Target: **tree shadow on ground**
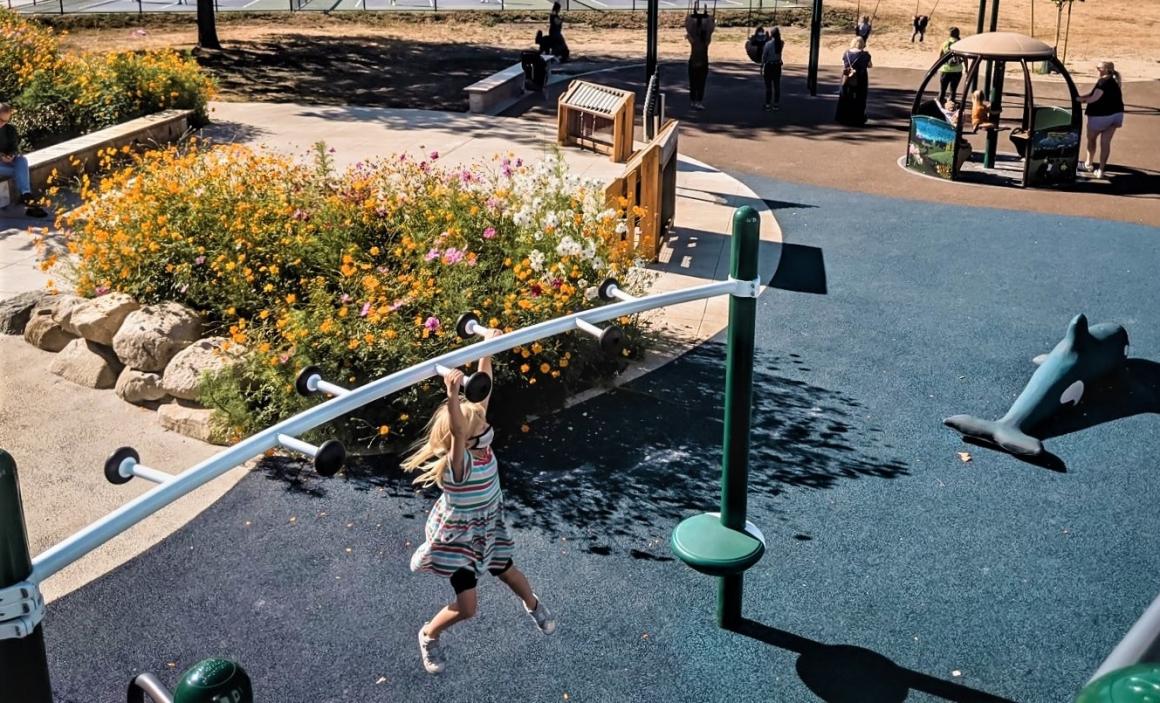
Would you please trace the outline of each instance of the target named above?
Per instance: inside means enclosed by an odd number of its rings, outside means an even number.
[[[700,347],[639,380],[532,423],[532,432],[502,431],[498,445],[508,519],[514,526],[539,529],[549,534],[635,540],[655,538],[658,525],[674,525],[689,513],[714,509],[719,499],[725,347],[716,341]],[[827,490],[842,480],[869,477],[889,479],[910,473],[905,463],[889,456],[892,447],[878,428],[863,425],[858,417],[861,403],[841,393],[796,380],[790,375],[811,370],[799,355],[780,356],[759,351],[755,360],[750,462],[749,496],[756,501],[774,499],[788,487]],[[387,498],[416,498],[410,475],[401,473],[398,456],[352,458],[337,479],[320,479],[306,462],[276,458],[265,459],[259,467],[269,478],[286,484],[286,490],[314,496],[324,496],[326,480],[346,480],[360,490],[379,490]],[[431,490],[419,493],[426,503],[438,494]],[[603,554],[599,544],[589,550]]]
[[[876,87],[872,70],[868,105],[869,121],[864,127],[853,128],[838,124],[834,119],[840,70],[828,67],[819,70],[818,96],[809,97],[804,69],[788,69],[782,78],[782,111],[770,112],[763,111],[764,89],[757,65],[734,62],[716,62],[712,64],[704,111],[697,112],[689,110],[687,94],[687,69],[685,63],[669,62],[660,66],[660,80],[666,99],[666,116],[677,119],[706,134],[748,138],[771,133],[851,143],[880,142],[904,139],[909,128],[909,117],[915,90],[892,87]],[[644,104],[643,71],[635,67],[604,72],[593,81],[636,92],[637,104]],[[542,119],[554,118],[556,99],[566,86],[557,85],[550,87],[548,100],[528,100],[504,114],[520,114]]]
[[[642,379],[536,423],[533,437],[520,436],[503,446],[505,492],[512,521],[552,532],[565,527],[583,531],[595,526],[603,535],[640,538],[652,524],[673,524],[691,512],[715,508],[719,494],[725,346],[710,342]],[[759,352],[755,360],[749,492],[752,499],[772,499],[789,487],[827,489],[843,479],[866,477],[892,478],[909,473],[905,463],[883,457],[888,446],[877,428],[860,426],[856,416],[861,404],[844,394],[793,379],[781,370],[809,371],[799,356],[782,357]]]
[[[828,645],[748,619],[743,620],[729,629],[735,632],[779,648],[799,654],[796,666],[798,676],[811,692],[827,703],[902,703],[913,690],[944,700],[960,703],[1014,703],[1008,699],[902,667],[877,652],[853,645]]]
[[[519,61],[520,48],[502,48],[477,44],[427,43],[388,37],[368,36],[333,37],[288,33],[257,40],[228,42],[222,50],[196,50],[197,62],[214,76],[227,99],[336,105],[360,105],[454,111],[466,111],[467,101],[463,88]],[[585,57],[599,62],[601,57]]]

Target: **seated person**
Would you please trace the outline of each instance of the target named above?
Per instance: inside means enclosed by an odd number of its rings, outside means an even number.
[[[913,31],[911,39],[912,44],[917,39],[921,44],[924,40],[925,34],[930,18],[926,15],[915,15],[913,19]]]
[[[948,123],[956,126],[960,116],[961,109],[957,102],[952,99],[948,99],[942,107],[943,114]]]
[[[927,100],[920,104],[919,108],[916,114],[944,120],[947,118],[945,113],[936,100]]]
[[[31,181],[28,160],[19,152],[19,135],[15,127],[10,122],[14,108],[6,103],[0,102],[0,178],[11,178],[14,182],[19,200],[25,207],[25,213],[27,217],[42,218],[47,216],[46,210],[36,204],[31,191]]]
[[[971,131],[986,130],[993,130],[997,126],[991,121],[992,117],[990,111],[990,103],[985,100],[985,95],[983,90],[977,90],[972,94]]]
[[[763,26],[758,26],[752,36],[747,39],[745,46],[747,54],[751,60],[757,63],[761,63],[761,56],[764,46],[770,37]]]

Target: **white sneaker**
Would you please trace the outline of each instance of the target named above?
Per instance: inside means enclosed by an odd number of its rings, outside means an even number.
[[[525,610],[528,614],[535,622],[538,628],[542,632],[546,635],[550,635],[554,633],[557,623],[543,603],[536,595],[537,605],[534,610],[527,610],[525,605]]]
[[[423,665],[427,672],[431,674],[437,674],[441,672],[445,669],[446,662],[441,648],[438,639],[427,636],[424,632],[425,624],[420,630],[418,634],[419,646]]]
[[[1097,179],[1102,179],[1103,177],[1103,170],[1100,168],[1096,168],[1094,171],[1094,177]]]

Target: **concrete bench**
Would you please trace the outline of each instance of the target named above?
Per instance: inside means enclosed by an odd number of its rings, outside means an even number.
[[[522,63],[517,63],[509,67],[468,86],[464,89],[468,96],[470,113],[496,115],[513,104],[525,94],[524,82],[525,78]],[[543,55],[547,68],[548,75],[545,76],[545,85],[548,81],[552,64],[558,61],[557,56]]]
[[[190,129],[193,110],[167,110],[97,131],[26,154],[29,165],[31,185],[34,192],[43,192],[55,170],[58,183],[65,182],[82,170],[94,170],[99,162],[98,151],[109,148],[119,149],[124,146],[134,146],[147,143],[165,144],[176,140]],[[0,207],[5,207],[18,201],[19,196],[11,179],[0,178]]]

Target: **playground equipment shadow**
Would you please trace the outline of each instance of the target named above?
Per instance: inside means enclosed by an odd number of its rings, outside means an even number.
[[[795,665],[796,673],[808,689],[826,703],[903,703],[912,691],[924,693],[939,699],[959,703],[1015,703],[1008,699],[902,667],[883,655],[862,647],[821,643],[744,617],[733,631],[764,643],[800,655]]]

